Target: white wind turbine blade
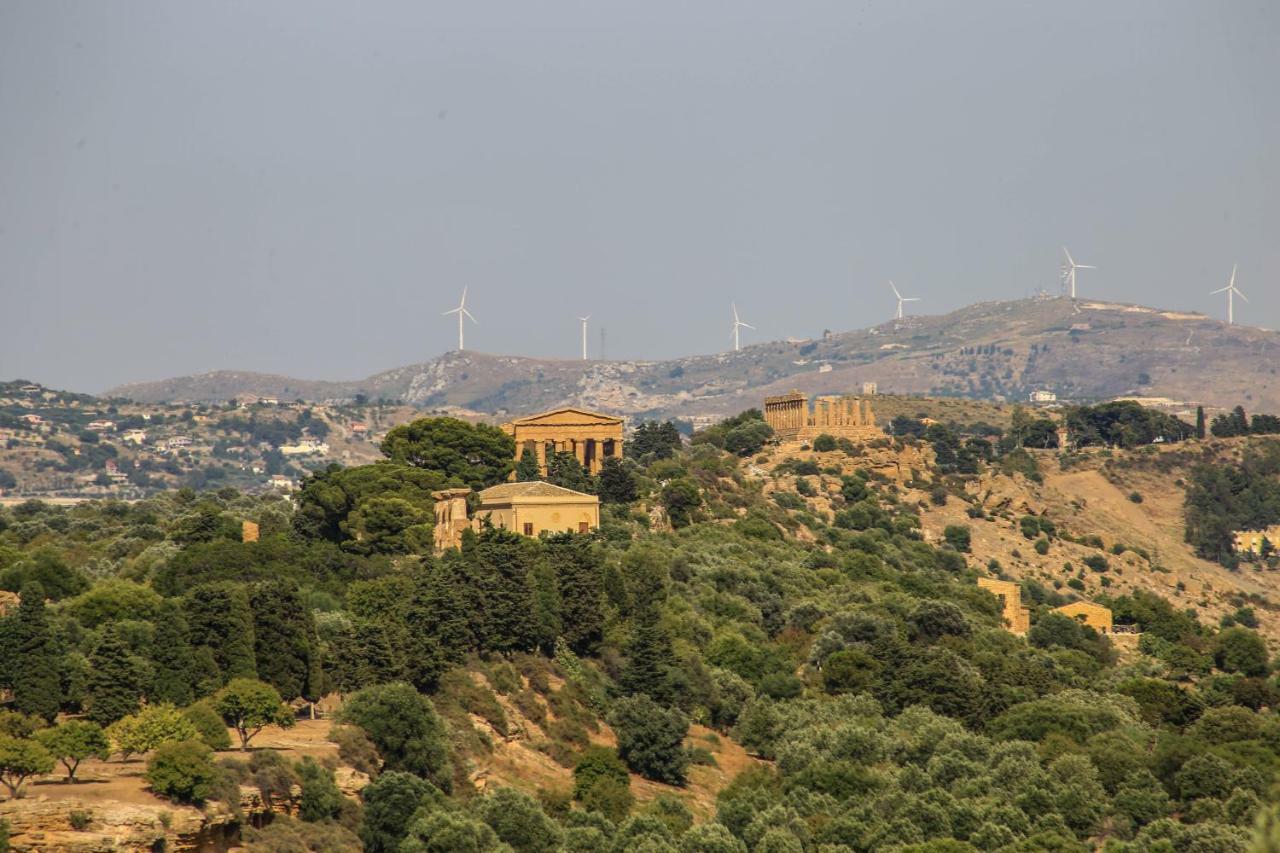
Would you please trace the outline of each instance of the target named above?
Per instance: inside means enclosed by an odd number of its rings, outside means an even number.
[[[738,325],[744,328],[755,330],[757,328],[752,325],[748,324],[744,322],[739,322]]]
[[[921,301],[921,298],[913,297],[906,297],[902,298],[902,302],[908,302]]]
[[[460,308],[461,312],[464,315],[474,323],[478,325],[478,322],[470,312],[464,308]]]
[[[899,299],[903,299],[900,293],[897,289],[893,282],[890,279],[889,283],[895,295]]]
[[[1075,267],[1076,265],[1073,259],[1065,245],[1061,248],[1063,248],[1064,253],[1070,266]]]
[[[442,312],[442,316],[446,316],[452,314],[458,313],[458,312],[464,309],[456,308],[452,309]]]
[[[468,286],[464,286],[464,290],[463,290],[459,307],[463,307],[464,309],[468,290]]]
[[[1233,288],[1235,294],[1241,298],[1246,302],[1250,301],[1245,295],[1244,293],[1237,288]]]
[[[1097,269],[1097,267],[1093,265],[1076,264],[1075,267],[1077,269]]]
[[[1222,293],[1232,289],[1232,284],[1227,286],[1210,292],[1210,295],[1214,295]]]

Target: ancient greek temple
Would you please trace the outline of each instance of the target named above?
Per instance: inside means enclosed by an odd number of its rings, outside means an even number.
[[[806,395],[799,391],[793,391],[787,394],[765,398],[764,404],[765,421],[771,426],[779,439],[785,441],[809,441],[823,434],[855,440],[866,440],[883,436],[882,431],[877,427],[870,401],[854,395],[818,396],[811,407]]]
[[[525,417],[503,424],[501,428],[514,439],[517,463],[526,447],[534,450],[541,472],[545,477],[547,470],[547,460],[557,452],[572,452],[589,474],[597,474],[605,459],[622,456],[624,423],[622,418],[590,411],[567,407]]]

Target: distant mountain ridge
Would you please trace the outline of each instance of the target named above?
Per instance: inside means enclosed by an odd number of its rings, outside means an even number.
[[[1129,395],[1280,412],[1280,332],[1226,324],[1203,315],[1130,305],[1055,298],[979,303],[945,315],[913,317],[811,341],[780,341],[757,344],[732,352],[659,361],[584,361],[530,358],[454,351],[424,363],[400,367],[353,382],[311,381],[245,371],[222,371],[116,387],[107,394],[145,402],[219,402],[248,395],[319,401],[355,398],[400,400],[427,409],[457,409],[493,416],[525,413],[565,404],[578,404],[627,414],[659,417],[721,414],[760,405],[763,396],[796,388],[812,394],[860,392],[863,382],[876,382],[881,392],[1024,401],[1032,390],[1051,390],[1061,399],[1094,400]]]

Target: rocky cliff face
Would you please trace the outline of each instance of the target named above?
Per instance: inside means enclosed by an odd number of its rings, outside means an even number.
[[[241,822],[261,819],[270,813],[292,814],[296,811],[301,792],[295,788],[290,799],[265,804],[257,788],[242,787],[238,815],[223,803],[210,803],[201,809],[156,801],[145,803],[106,799],[48,798],[37,793],[19,800],[0,802],[0,818],[10,823],[10,848],[15,852],[48,853],[66,851],[70,853],[116,853],[120,851],[202,851],[227,849],[237,841]]]

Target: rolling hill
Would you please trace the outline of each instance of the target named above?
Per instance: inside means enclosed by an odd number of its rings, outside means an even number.
[[[822,340],[761,343],[733,352],[660,361],[570,361],[454,351],[423,363],[397,368],[354,382],[311,381],[240,371],[222,371],[113,388],[108,394],[144,402],[219,401],[250,394],[321,401],[356,397],[399,400],[424,408],[452,408],[496,416],[539,410],[570,402],[632,415],[661,416],[718,415],[757,405],[763,396],[797,388],[812,394],[858,391],[864,382],[877,382],[880,392],[1017,401],[1036,389],[1053,390],[1060,399],[1093,400],[1130,395],[1224,408],[1242,403],[1251,409],[1280,410],[1280,381],[1275,374],[1280,355],[1280,332],[1223,323],[1201,315],[1131,305],[1052,298],[980,303],[945,315],[916,317],[849,332],[827,334]]]

